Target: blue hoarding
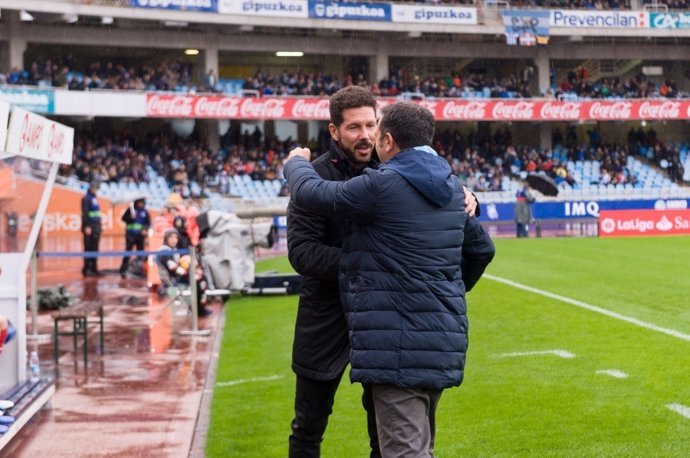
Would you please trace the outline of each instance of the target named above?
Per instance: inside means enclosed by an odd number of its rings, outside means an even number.
[[[589,218],[596,219],[599,215],[599,211],[603,210],[664,209],[683,209],[690,208],[690,199],[649,199],[627,200],[592,200],[577,200],[562,202],[537,202],[532,205],[534,218],[538,220],[559,219],[576,219]],[[483,203],[482,208],[482,214],[479,221],[514,221],[514,203]],[[481,193],[478,197],[481,202]]]
[[[156,9],[162,9],[186,11],[209,12],[218,12],[217,0],[130,0],[130,6],[134,7]]]
[[[309,0],[309,17],[319,19],[337,19],[352,20],[383,21],[388,22],[392,21],[391,5],[382,3],[357,3],[353,2],[341,3],[336,2]]]
[[[650,13],[650,24],[652,28],[675,29],[685,29],[690,28],[690,13]]]
[[[41,114],[53,114],[55,111],[55,97],[53,91],[28,89],[22,88],[0,88],[0,99],[5,101],[12,105],[17,106],[30,111]]]

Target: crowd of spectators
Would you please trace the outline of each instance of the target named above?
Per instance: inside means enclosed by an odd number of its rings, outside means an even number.
[[[204,197],[209,189],[225,194],[229,193],[232,175],[247,175],[254,180],[282,179],[282,161],[296,144],[293,140],[266,139],[258,128],[253,132],[229,132],[224,136],[221,150],[215,153],[196,139],[178,139],[173,135],[156,134],[137,138],[124,134],[106,137],[80,133],[75,139],[74,157],[71,165],[62,166],[60,174],[86,181],[95,179],[106,182],[149,182],[157,174],[165,178],[172,191],[185,198]],[[505,177],[518,178],[529,172],[542,172],[552,177],[559,186],[576,186],[577,182],[567,164],[571,161],[598,161],[600,165],[599,176],[591,179],[590,184],[637,184],[626,161],[630,155],[649,161],[666,170],[672,180],[680,183],[684,172],[680,159],[679,147],[658,141],[654,130],[631,129],[626,144],[603,144],[594,130],[590,132],[589,144],[576,142],[574,128],[569,128],[565,136],[558,130],[553,135],[554,149],[543,149],[514,143],[509,128],[492,132],[475,130],[465,136],[459,130],[445,130],[437,133],[433,145],[437,152],[448,161],[454,173],[464,185],[476,192],[504,191]],[[330,136],[324,129],[310,146],[314,152],[325,151],[329,148]]]
[[[369,87],[376,96],[398,96],[402,94],[415,94],[427,97],[447,97],[524,98],[533,96],[530,90],[537,70],[529,64],[518,71],[504,75],[477,70],[450,73],[444,76],[429,76],[408,69],[390,68],[390,76],[370,85],[361,69],[351,69],[341,76],[332,73],[286,70],[278,74],[260,71],[243,82],[242,90],[255,91],[264,96],[329,96],[343,87],[350,85]],[[223,86],[211,69],[197,85],[193,79],[193,67],[190,61],[167,61],[157,64],[131,65],[114,61],[94,62],[79,71],[72,54],[62,58],[32,61],[26,69],[13,68],[8,74],[0,73],[0,84],[31,85],[42,87],[60,87],[72,90],[91,90],[96,89],[119,90],[202,92],[223,92]],[[632,78],[604,78],[595,82],[590,79],[586,67],[580,66],[573,70],[558,84],[552,71],[552,87],[544,95],[548,97],[558,97],[563,94],[586,98],[640,98],[661,97],[674,98],[690,96],[687,92],[681,91],[673,79],[656,82],[641,73]]]
[[[484,71],[470,71],[464,76],[459,72],[452,72],[449,76],[437,77],[429,77],[398,69],[391,69],[391,75],[376,83],[370,85],[362,72],[350,72],[340,78],[333,74],[306,72],[293,72],[286,69],[278,75],[260,71],[244,82],[243,90],[256,90],[262,95],[300,95],[327,96],[348,85],[357,85],[370,88],[375,96],[396,96],[407,93],[432,97],[461,97],[471,94],[480,94],[486,97],[498,98],[521,97],[530,97],[529,86],[534,69],[530,67],[531,72],[523,71],[521,77],[511,74],[504,77],[487,78]]]
[[[667,79],[659,84],[642,73],[624,80],[618,77],[610,78],[604,78],[597,82],[593,82],[589,79],[586,67],[579,66],[568,74],[553,92],[547,95],[557,97],[562,94],[574,94],[579,97],[592,98],[644,98],[661,97],[672,98],[685,97],[689,95],[678,90],[677,85],[673,79]]]
[[[24,70],[14,66],[7,74],[0,73],[0,84],[23,85],[66,88],[70,90],[86,90],[103,89],[114,90],[169,91],[192,88],[192,64],[187,61],[165,61],[155,65],[143,64],[135,65],[117,61],[95,62],[84,65],[79,65],[71,54],[64,57],[33,60]]]
[[[685,170],[681,158],[681,149],[680,145],[659,141],[655,131],[651,128],[645,132],[642,128],[636,129],[631,129],[628,134],[628,146],[633,153],[647,159],[666,171],[672,181],[679,183],[683,183],[683,178]]]
[[[354,80],[350,74],[342,78],[332,74],[317,72],[294,72],[287,69],[277,75],[266,72],[259,71],[252,78],[248,78],[243,85],[243,89],[257,91],[262,95],[269,96],[273,95],[312,96],[329,96],[345,86],[356,84],[368,85],[360,73]]]
[[[204,197],[208,187],[215,187],[221,192],[227,193],[229,186],[229,177],[233,175],[248,175],[254,180],[271,180],[281,177],[283,160],[295,145],[292,140],[282,141],[275,139],[264,140],[260,131],[229,134],[223,137],[223,147],[216,153],[201,142],[193,138],[185,139],[176,138],[173,134],[165,135],[158,133],[145,136],[132,136],[125,133],[114,136],[103,136],[80,132],[75,138],[72,164],[61,166],[60,175],[68,177],[73,177],[86,182],[97,180],[103,182],[133,183],[150,182],[155,174],[164,177],[172,191],[185,198]]]
[[[439,154],[447,159],[454,173],[458,177],[460,182],[475,192],[504,191],[504,177],[517,178],[523,173],[543,172],[552,177],[557,183],[566,182],[571,186],[576,183],[566,165],[569,158],[550,149],[539,150],[538,148],[513,144],[511,132],[507,129],[498,129],[493,133],[474,131],[465,137],[457,130],[446,130],[436,136],[434,146]]]
[[[498,76],[487,78],[485,71],[469,71],[464,76],[459,72],[451,72],[449,76],[437,77],[425,77],[411,72],[393,68],[389,77],[382,80],[371,88],[374,95],[389,96],[396,96],[402,93],[422,94],[426,97],[461,97],[474,94],[480,94],[485,97],[498,98],[530,97],[529,87],[534,70],[531,66],[522,70],[519,77],[516,72],[503,77]]]
[[[669,10],[685,10],[690,9],[690,1],[686,0],[643,0],[643,5],[666,5]]]

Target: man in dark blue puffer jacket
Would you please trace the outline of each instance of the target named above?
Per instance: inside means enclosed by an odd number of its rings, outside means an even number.
[[[382,163],[378,170],[366,169],[362,175],[345,182],[329,182],[321,179],[309,163],[310,151],[303,147],[292,151],[285,165],[285,172],[295,203],[306,210],[325,215],[340,215],[348,218],[348,227],[342,250],[339,283],[348,324],[351,352],[351,381],[372,384],[380,446],[383,457],[432,457],[436,406],[443,389],[462,383],[467,345],[467,324],[465,294],[479,279],[496,252],[492,241],[475,218],[467,218],[463,190],[447,163],[429,147],[434,133],[434,116],[420,105],[404,102],[384,107],[376,132],[376,149]]]

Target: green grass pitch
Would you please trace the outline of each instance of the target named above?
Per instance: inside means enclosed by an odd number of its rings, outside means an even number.
[[[440,457],[548,456],[603,457],[641,456],[690,457],[690,417],[690,383],[690,237],[603,239],[596,238],[496,240],[497,254],[485,277],[469,295],[470,343],[463,386],[445,391],[439,404],[435,456]],[[289,367],[297,296],[253,297],[231,299],[225,310],[227,319],[216,379],[211,423],[206,450],[209,457],[285,457],[293,410],[294,375]],[[368,457],[364,413],[360,403],[361,386],[351,384],[345,375],[322,447],[322,457]],[[285,257],[260,263],[256,271],[271,269],[290,271]],[[539,291],[528,291],[503,282],[502,278]],[[554,293],[585,307],[538,293]],[[568,359],[548,351],[565,351],[575,356]]]

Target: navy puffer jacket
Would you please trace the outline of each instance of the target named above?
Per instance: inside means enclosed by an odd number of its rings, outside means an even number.
[[[318,213],[346,215],[350,222],[343,246],[340,268],[340,287],[348,324],[351,348],[351,381],[409,387],[441,389],[461,384],[467,347],[466,286],[471,289],[493,257],[494,245],[474,217],[469,219],[464,211],[464,192],[444,159],[421,150],[410,149],[399,153],[375,171],[367,169],[363,175],[346,182],[337,183],[321,180],[306,159],[294,159],[286,163],[285,170],[293,198],[299,206]],[[464,255],[466,269],[464,282],[460,260]]]

